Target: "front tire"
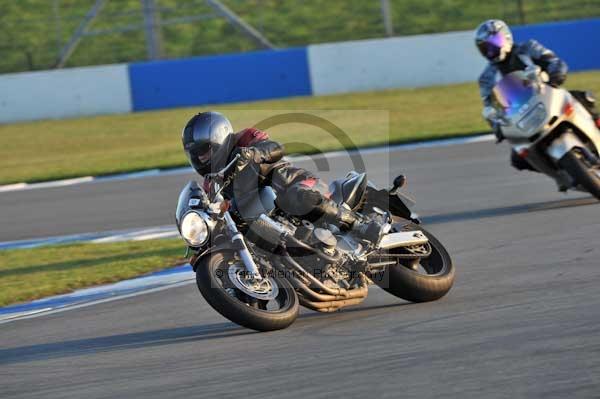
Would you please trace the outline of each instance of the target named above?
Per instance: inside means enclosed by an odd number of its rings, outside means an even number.
[[[267,301],[253,298],[239,290],[230,279],[228,271],[235,261],[234,254],[230,252],[217,252],[200,259],[196,269],[196,280],[199,291],[209,304],[219,313],[236,324],[258,331],[272,331],[286,328],[296,320],[299,312],[299,301],[295,291],[290,283],[286,279],[275,277],[269,278],[277,285],[278,293],[274,299]]]
[[[579,148],[574,148],[562,157],[559,162],[559,166],[569,173],[570,176],[580,185],[595,197],[600,200],[600,165],[595,165],[591,164]]]
[[[425,259],[420,259],[420,270],[416,270],[400,262],[396,265],[386,267],[384,274],[379,278],[373,279],[375,283],[387,292],[393,295],[412,302],[426,302],[438,300],[447,294],[453,285],[455,277],[455,270],[450,256],[444,247],[432,234],[416,224],[406,221],[394,224],[395,231],[406,230],[419,230],[427,237],[431,246],[431,254]]]

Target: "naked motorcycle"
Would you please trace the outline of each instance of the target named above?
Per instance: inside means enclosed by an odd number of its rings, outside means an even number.
[[[600,132],[591,115],[581,102],[574,98],[570,92],[561,88],[556,88],[546,83],[548,77],[537,67],[531,67],[524,71],[516,71],[506,75],[494,86],[492,97],[495,115],[490,116],[499,123],[503,135],[508,141],[518,156],[525,160],[536,170],[547,175],[555,180],[560,191],[572,189],[588,192],[600,200]],[[590,96],[589,101],[596,101]]]
[[[276,193],[269,187],[260,188],[251,205],[245,207],[244,218],[240,217],[235,202],[224,199],[223,191],[234,179],[240,168],[238,155],[223,170],[204,176],[212,183],[209,193],[192,180],[181,191],[176,212],[177,227],[192,254],[190,260],[196,275],[198,289],[209,304],[222,315],[237,324],[260,332],[287,328],[298,317],[299,305],[321,312],[332,312],[347,306],[360,304],[367,296],[369,284],[376,284],[391,294],[412,302],[432,301],[443,297],[453,285],[455,271],[451,258],[442,244],[430,233],[419,225],[419,219],[406,207],[407,198],[400,190],[405,181],[404,175],[397,176],[391,189],[379,189],[369,181],[364,173],[350,172],[346,178],[334,181],[330,186],[331,198],[339,204],[358,212],[365,221],[376,220],[384,226],[377,243],[366,240],[354,229],[343,230],[325,221],[311,222],[288,215],[276,206]]]

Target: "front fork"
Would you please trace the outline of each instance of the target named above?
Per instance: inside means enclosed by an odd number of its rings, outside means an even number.
[[[243,235],[239,231],[236,224],[228,211],[225,211],[223,215],[226,225],[231,237],[232,242],[250,276],[258,280],[262,280],[262,277],[256,264],[245,242]]]

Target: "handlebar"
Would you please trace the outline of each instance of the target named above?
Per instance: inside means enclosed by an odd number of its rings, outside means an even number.
[[[218,198],[221,193],[233,180],[234,174],[230,174],[226,181],[225,178],[227,173],[232,167],[237,166],[239,161],[243,157],[238,153],[224,168],[217,172],[213,173],[206,174],[204,177],[214,183],[215,193],[210,197],[214,198]]]
[[[236,155],[224,168],[217,172],[213,173],[209,173],[205,175],[205,178],[211,180],[217,180],[217,179],[221,180],[225,178],[225,174],[241,159],[241,155],[240,154],[236,154]]]

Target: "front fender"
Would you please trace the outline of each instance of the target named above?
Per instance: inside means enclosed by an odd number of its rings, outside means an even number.
[[[235,252],[240,249],[236,247],[235,243],[227,241],[223,241],[220,243],[215,245],[208,248],[204,251],[198,255],[192,258],[191,262],[190,262],[195,273],[198,266],[202,260],[209,256],[213,253],[222,252]]]

